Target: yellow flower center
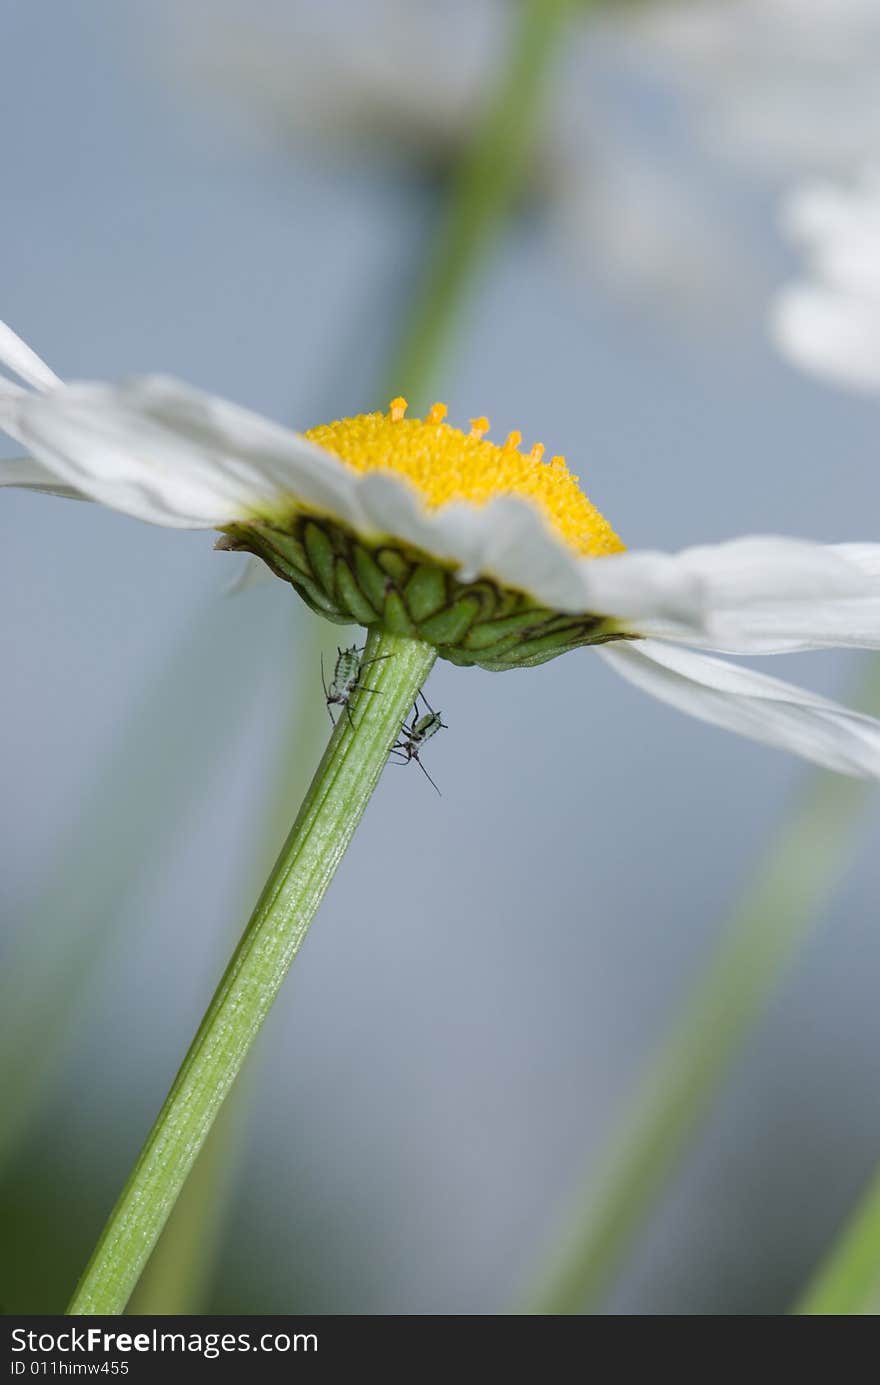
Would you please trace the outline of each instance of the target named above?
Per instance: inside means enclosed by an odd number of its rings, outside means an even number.
[[[311,428],[304,436],[358,471],[385,470],[405,477],[414,485],[428,508],[433,509],[461,500],[479,506],[502,494],[519,496],[538,507],[558,535],[580,556],[597,557],[622,551],[624,546],[605,518],[585,496],[561,455],[543,462],[544,448],[539,442],[527,454],[520,451],[521,433],[511,432],[502,446],[488,440],[489,422],[484,418],[473,419],[469,435],[444,422],[446,406],[435,403],[425,420],[406,419],[406,400],[393,399],[388,414],[370,413]]]

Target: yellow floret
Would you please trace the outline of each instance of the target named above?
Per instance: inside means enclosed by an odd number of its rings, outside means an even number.
[[[469,435],[444,422],[445,406],[434,404],[426,421],[405,418],[406,400],[394,399],[389,414],[369,413],[312,428],[305,436],[358,471],[384,470],[404,476],[416,487],[428,508],[434,509],[458,500],[481,505],[500,495],[517,495],[536,505],[566,544],[581,556],[597,557],[622,551],[624,546],[605,518],[579,489],[578,478],[569,471],[564,458],[555,456],[550,464],[542,461],[544,447],[537,443],[527,455],[517,451],[522,436],[512,432],[502,447],[485,439],[489,420],[474,418]]]

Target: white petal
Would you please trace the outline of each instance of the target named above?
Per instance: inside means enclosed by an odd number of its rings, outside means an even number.
[[[73,499],[86,500],[88,497],[72,488],[60,484],[47,469],[31,458],[24,457],[12,459],[0,459],[0,487],[13,487],[34,490]]]
[[[51,369],[18,337],[6,323],[0,321],[0,363],[27,383],[39,390],[50,390],[58,386],[61,382]]]
[[[876,645],[880,641],[879,558],[873,545],[826,546],[778,538],[747,539],[670,554],[642,552],[589,560],[575,556],[528,501],[505,495],[479,507],[461,502],[428,512],[407,480],[387,473],[360,474],[302,436],[239,407],[161,376],[116,385],[88,384],[61,386],[44,396],[15,390],[0,399],[3,427],[28,445],[42,469],[40,481],[19,480],[8,470],[3,484],[37,484],[83,495],[142,519],[170,526],[211,528],[250,518],[275,518],[299,506],[332,516],[365,537],[394,536],[454,565],[464,579],[487,574],[559,611],[592,613],[617,618],[621,629],[736,652],[765,652],[832,644]]]
[[[224,591],[227,596],[234,596],[255,586],[261,586],[274,580],[273,574],[266,564],[256,557],[248,557],[236,576],[230,580]]]
[[[880,389],[880,299],[861,297],[827,288],[804,285],[789,288],[777,297],[771,319],[771,329],[779,347],[795,364],[845,386],[872,392]]]
[[[831,701],[740,666],[651,640],[600,645],[598,652],[621,675],[654,696],[698,718],[750,738],[787,750],[833,770],[863,778],[880,778],[880,721],[847,709]]]
[[[872,305],[874,313],[880,313],[880,227],[865,227],[851,231],[813,253],[814,270],[828,286]]]
[[[834,551],[845,557],[848,561],[856,563],[867,576],[880,579],[880,544],[860,543],[847,543],[833,546]]]
[[[484,574],[527,592],[554,609],[577,611],[584,609],[579,559],[556,537],[534,506],[514,497],[500,497],[483,506],[453,504],[428,512],[410,482],[388,473],[358,473],[296,433],[241,408],[164,377],[148,377],[119,385],[71,384],[46,395],[15,395],[6,429],[26,445],[54,476],[102,503],[150,522],[181,527],[219,527],[232,521],[277,514],[295,503],[335,517],[365,537],[394,536],[453,564],[464,579]]]
[[[17,436],[15,430],[15,416],[21,400],[27,392],[21,386],[0,378],[0,430],[8,433],[13,437]]]
[[[13,420],[5,426],[59,479],[104,504],[150,522],[177,527],[214,528],[238,519],[275,514],[295,500],[354,524],[361,519],[353,504],[353,473],[330,455],[294,432],[239,407],[163,377],[147,377],[118,385],[72,384],[47,394],[18,397]]]
[[[534,506],[513,496],[501,496],[481,506],[457,502],[432,511],[424,509],[414,488],[393,474],[374,472],[359,478],[355,493],[368,530],[393,535],[455,565],[459,576],[465,581],[484,574],[526,592],[553,609],[583,611],[579,560],[552,532]]]
[[[770,653],[829,646],[880,647],[880,544],[825,545],[768,535],[687,549],[677,554],[632,552],[583,563],[583,608],[618,618],[622,630],[730,653]]]
[[[797,188],[788,198],[783,209],[783,227],[791,236],[803,242],[809,247],[820,247],[843,238],[868,232],[880,235],[880,184],[869,170],[862,184],[854,188],[828,181],[810,181]]]
[[[880,177],[877,170],[868,170],[858,185],[852,188],[824,182],[811,182],[798,189],[789,199],[784,210],[783,225],[788,233],[806,245],[815,275],[824,279],[827,285],[848,291],[861,298],[880,297]]]

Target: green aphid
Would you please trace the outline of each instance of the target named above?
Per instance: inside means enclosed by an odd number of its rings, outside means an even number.
[[[391,754],[400,756],[398,763],[406,764],[414,760],[439,795],[440,790],[420,760],[420,751],[429,739],[441,729],[448,729],[439,712],[433,710],[422,692],[418,693],[427,708],[426,714],[419,715],[417,700],[413,705],[412,721],[402,727],[400,737],[392,748]]]
[[[328,687],[326,680],[322,652],[321,659],[321,674],[326,703],[331,723],[336,724],[330,706],[337,705],[345,708],[350,723],[353,727],[350,705],[352,695],[357,691],[375,694],[381,690],[368,687],[359,681],[365,667],[392,656],[387,654],[366,661],[362,659],[363,650],[354,645],[346,649],[337,648],[337,658],[332,679]]]

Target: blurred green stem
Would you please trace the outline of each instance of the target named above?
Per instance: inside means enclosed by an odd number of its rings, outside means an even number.
[[[795,1315],[872,1316],[880,1314],[880,1171],[874,1177],[868,1191],[826,1261],[821,1267],[794,1310]]]
[[[723,1080],[776,989],[787,965],[816,923],[827,900],[852,858],[855,834],[871,788],[866,783],[816,771],[789,824],[783,828],[734,917],[714,959],[698,983],[674,1029],[645,1073],[616,1139],[569,1209],[561,1234],[541,1276],[517,1312],[538,1315],[575,1315],[595,1309],[642,1223],[658,1198],[686,1143],[710,1107]],[[880,711],[880,661],[874,660],[860,701],[876,714]],[[867,1233],[860,1233],[841,1252],[841,1261],[850,1267],[862,1253]],[[870,1225],[880,1233],[880,1187],[870,1209]],[[842,1271],[832,1266],[832,1288],[840,1284]]]
[[[211,775],[225,768],[216,751],[245,720],[260,681],[255,676],[224,677],[226,650],[231,640],[241,651],[245,668],[260,670],[260,650],[274,634],[246,601],[236,605],[213,598],[202,601],[145,687],[126,724],[80,799],[67,839],[41,882],[41,891],[31,905],[17,945],[0,975],[0,1171],[13,1155],[42,1110],[57,1071],[69,1049],[72,1027],[89,1013],[88,989],[115,942],[121,900],[133,891],[154,855],[161,858],[195,809],[198,798],[212,789]],[[150,857],[143,852],[144,823],[150,823]],[[199,762],[208,767],[201,778],[191,771]]]
[[[68,1307],[69,1315],[121,1314],[217,1114],[256,1037],[379,780],[393,742],[437,655],[431,646],[376,630],[369,637],[365,658],[379,660],[371,685],[380,693],[354,702],[351,722],[341,715],[293,828],[153,1128]]]
[[[508,60],[485,107],[483,117],[455,173],[447,211],[439,227],[429,269],[388,374],[387,394],[403,393],[417,408],[427,402],[422,398],[427,379],[436,364],[440,346],[448,339],[453,323],[464,302],[465,293],[513,203],[534,150],[539,117],[554,54],[565,31],[565,22],[574,8],[573,0],[521,0],[521,15]]]

